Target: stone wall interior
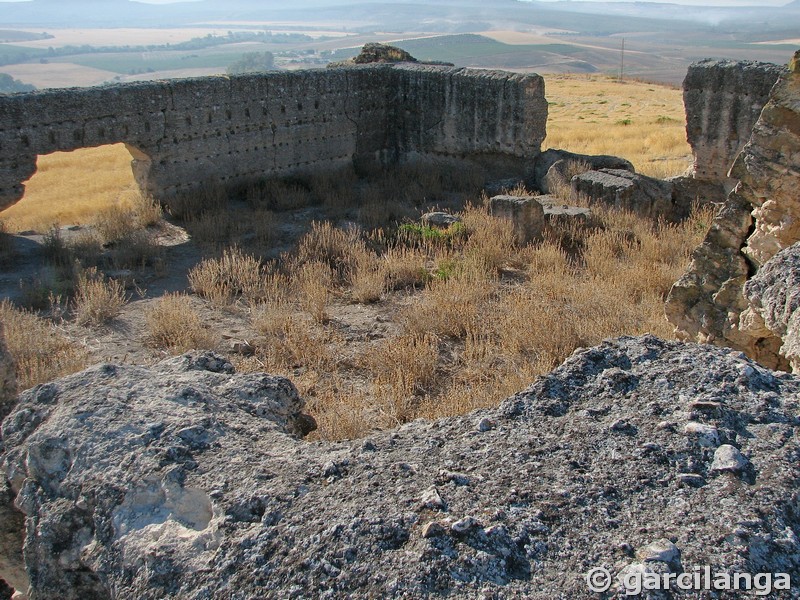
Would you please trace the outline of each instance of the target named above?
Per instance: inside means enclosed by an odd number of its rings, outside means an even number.
[[[338,168],[353,163],[397,160],[407,153],[505,156],[519,159],[536,157],[545,134],[547,111],[543,82],[540,76],[408,64],[396,65],[367,65],[336,69],[145,82],[94,88],[51,90],[0,97],[0,209],[21,199],[25,181],[35,173],[37,155],[124,142],[132,152],[134,176],[143,190],[160,200],[213,183],[234,189],[267,177]]]

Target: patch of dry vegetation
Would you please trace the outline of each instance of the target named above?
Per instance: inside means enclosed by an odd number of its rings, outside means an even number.
[[[74,301],[76,323],[83,325],[101,325],[118,316],[128,299],[123,284],[117,280],[106,278],[99,273],[93,268],[80,273],[78,277]]]
[[[312,226],[293,254],[282,258],[280,279],[267,300],[252,310],[252,324],[261,336],[256,357],[242,361],[240,366],[284,374],[298,384],[321,428],[314,436],[331,439],[363,435],[374,428],[386,428],[418,417],[437,418],[493,405],[530,384],[533,379],[557,366],[577,348],[593,345],[610,336],[650,333],[670,338],[673,332],[663,315],[663,300],[711,221],[711,210],[698,210],[683,224],[654,223],[634,214],[596,207],[594,219],[583,226],[567,220],[556,223],[544,241],[521,248],[515,244],[509,222],[490,216],[482,205],[466,207],[463,226],[431,234],[419,226],[362,234],[323,223]],[[374,310],[387,310],[401,331],[379,341],[350,345],[339,335],[331,307],[348,302],[378,305]],[[372,293],[358,293],[362,278],[373,282]]]
[[[562,149],[581,154],[608,154],[625,158],[631,161],[639,173],[661,178],[682,174],[691,164],[691,149],[686,140],[684,108],[681,89],[663,85],[631,81],[620,82],[615,79],[599,75],[545,75],[546,93],[549,104],[546,147]]]
[[[85,348],[71,340],[51,322],[31,312],[17,308],[6,298],[0,302],[0,319],[3,323],[6,344],[9,352],[14,361],[19,390],[23,390],[34,386],[80,370],[88,364],[88,354]]]
[[[151,347],[167,351],[173,354],[179,354],[191,350],[213,349],[217,342],[217,338],[213,331],[204,323],[197,310],[193,307],[191,298],[185,294],[173,293],[167,293],[146,309],[145,314],[147,332],[146,337],[147,344]]]
[[[250,300],[256,300],[261,296],[263,275],[263,268],[259,260],[250,255],[246,254],[236,247],[232,247],[224,250],[220,258],[210,258],[203,261],[191,270],[188,275],[190,286],[195,293],[210,300],[214,305],[219,307],[229,305],[238,298],[244,298]]]

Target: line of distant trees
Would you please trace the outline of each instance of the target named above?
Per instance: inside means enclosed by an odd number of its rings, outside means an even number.
[[[252,52],[243,54],[239,60],[231,64],[226,70],[227,73],[232,75],[235,74],[250,73],[275,70],[274,55],[270,52]]]
[[[238,32],[229,32],[224,36],[217,36],[210,34],[174,44],[131,45],[117,46],[72,45],[35,51],[30,49],[22,50],[18,47],[14,47],[12,52],[8,47],[4,48],[0,45],[0,65],[16,64],[33,61],[45,61],[49,58],[97,53],[136,53],[158,51],[188,51],[241,42],[284,43],[299,43],[311,41],[315,39],[308,35],[299,33],[275,33],[267,31],[255,32],[242,31]]]
[[[0,73],[0,94],[6,94],[20,92],[25,92],[34,91],[36,88],[32,85],[24,83],[22,81],[15,79],[10,75],[6,73]]]

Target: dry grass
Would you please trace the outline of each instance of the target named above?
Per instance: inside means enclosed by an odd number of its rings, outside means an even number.
[[[113,205],[118,198],[137,189],[130,166],[132,157],[123,143],[95,148],[82,149],[71,152],[61,152],[38,157],[37,172],[26,185],[25,197],[16,204],[0,212],[0,218],[8,221],[10,230],[17,232],[26,230],[47,231],[55,222],[62,225],[91,223],[100,208]]]
[[[225,306],[230,304],[240,297],[253,301],[261,298],[263,290],[263,282],[264,270],[259,260],[252,256],[246,254],[236,247],[232,247],[225,250],[219,258],[206,259],[193,268],[188,275],[190,286],[195,293],[208,299],[216,306]]]
[[[356,257],[355,263],[349,276],[349,281],[353,299],[360,303],[371,303],[380,300],[387,287],[390,275],[388,262],[383,260],[373,253],[363,249]]]
[[[467,239],[462,248],[434,247],[426,257],[435,275],[421,292],[417,292],[398,317],[405,331],[363,350],[355,365],[328,363],[328,371],[315,371],[313,383],[305,383],[311,392],[310,406],[320,425],[319,438],[330,439],[367,434],[372,429],[392,426],[418,417],[437,418],[495,405],[564,361],[576,348],[592,346],[609,337],[652,333],[669,339],[673,332],[663,316],[663,300],[672,283],[681,275],[690,253],[702,237],[711,219],[710,209],[699,210],[683,224],[655,224],[634,214],[601,208],[596,211],[597,226],[570,229],[536,245],[523,248],[508,247],[505,262],[517,265],[513,279],[487,268],[485,256],[493,256],[494,239],[485,235]],[[562,238],[577,242],[566,249],[559,244]],[[472,219],[482,214],[477,208]]]
[[[417,334],[431,333],[456,338],[463,338],[470,327],[487,308],[487,303],[496,286],[496,282],[486,279],[481,272],[470,270],[456,274],[445,279],[441,278],[434,279],[409,307],[402,312],[400,319],[408,331]]]
[[[429,333],[418,334],[412,333],[388,339],[362,356],[362,362],[373,375],[373,392],[382,415],[390,425],[402,423],[414,418],[424,393],[435,384],[438,361],[438,337]]]
[[[416,287],[426,282],[429,278],[427,270],[425,269],[426,257],[420,250],[399,245],[394,245],[389,247],[383,255],[382,259],[386,266],[386,281],[389,289],[398,290]]]
[[[19,390],[23,390],[34,386],[80,370],[88,364],[88,354],[84,347],[72,341],[50,322],[30,312],[16,308],[5,298],[0,303],[0,319],[3,323],[6,345],[14,361]]]
[[[335,333],[323,327],[316,321],[287,304],[267,302],[253,309],[252,318],[253,326],[264,338],[259,345],[258,361],[263,370],[288,375],[300,386],[315,374],[337,372],[336,349],[341,347],[343,342]],[[298,379],[295,372],[291,370],[296,368],[310,370]]]
[[[691,165],[691,150],[686,140],[684,107],[681,90],[667,86],[630,81],[620,83],[614,79],[599,75],[545,75],[546,95],[550,105],[545,147],[557,148],[584,154],[607,154],[624,157],[633,163],[639,173],[661,178],[681,174]]]
[[[111,243],[124,238],[133,232],[154,225],[160,221],[163,215],[162,207],[153,198],[143,195],[139,190],[131,190],[113,203],[98,209],[97,213],[92,223],[94,229],[104,243]]]
[[[301,306],[317,323],[325,323],[328,319],[327,307],[330,302],[334,276],[333,271],[327,263],[320,261],[310,261],[300,265],[293,275],[292,282]]]
[[[344,280],[355,268],[359,256],[363,253],[365,245],[358,232],[353,230],[346,231],[335,227],[329,222],[313,222],[310,229],[299,242],[297,252],[297,263],[302,264],[308,262],[320,262],[328,265],[338,281]]]
[[[511,220],[494,217],[488,214],[485,204],[480,206],[468,206],[463,215],[463,222],[468,235],[464,250],[465,254],[475,261],[483,264],[488,271],[498,271],[509,263],[514,255],[515,235]]]
[[[173,354],[180,354],[189,350],[213,349],[217,342],[216,336],[212,330],[205,325],[199,314],[193,306],[190,297],[183,294],[173,293],[167,293],[155,302],[145,312],[147,335],[146,341],[149,346],[168,351]]]
[[[101,325],[118,316],[128,299],[125,289],[121,282],[113,279],[107,279],[98,273],[96,269],[92,268],[83,272],[78,276],[74,301],[76,323],[83,325]]]

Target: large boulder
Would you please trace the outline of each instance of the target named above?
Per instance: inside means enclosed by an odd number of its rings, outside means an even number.
[[[545,194],[552,193],[556,185],[569,181],[575,173],[571,173],[577,165],[584,165],[587,170],[616,169],[635,171],[631,162],[623,158],[607,155],[588,155],[573,153],[565,150],[555,149],[548,149],[536,157],[534,167],[534,185]]]
[[[800,198],[796,192],[800,187],[800,68],[793,62],[793,70],[784,70],[760,116],[747,143],[729,172],[740,181],[714,219],[712,227],[702,244],[694,252],[688,270],[673,287],[667,299],[666,313],[680,337],[734,347],[772,368],[788,368],[787,357],[781,354],[782,338],[753,317],[758,313],[748,309],[755,299],[744,296],[745,282],[782,249],[800,241]]]
[[[621,339],[575,353],[566,363],[496,409],[430,422],[418,421],[353,442],[307,443],[293,435],[302,405],[288,381],[263,375],[236,376],[221,372],[223,361],[183,357],[149,368],[104,365],[22,393],[17,410],[3,423],[3,467],[26,519],[25,560],[31,583],[30,598],[64,599],[361,598],[591,597],[584,576],[594,566],[616,573],[712,566],[715,572],[781,572],[800,577],[797,504],[800,378],[773,373],[731,350],[641,337]]]
[[[591,204],[598,203],[616,208],[630,211],[655,220],[660,217],[676,219],[672,198],[672,186],[669,182],[638,174],[622,169],[602,169],[588,171],[574,176],[571,181],[572,195],[584,198]]]

